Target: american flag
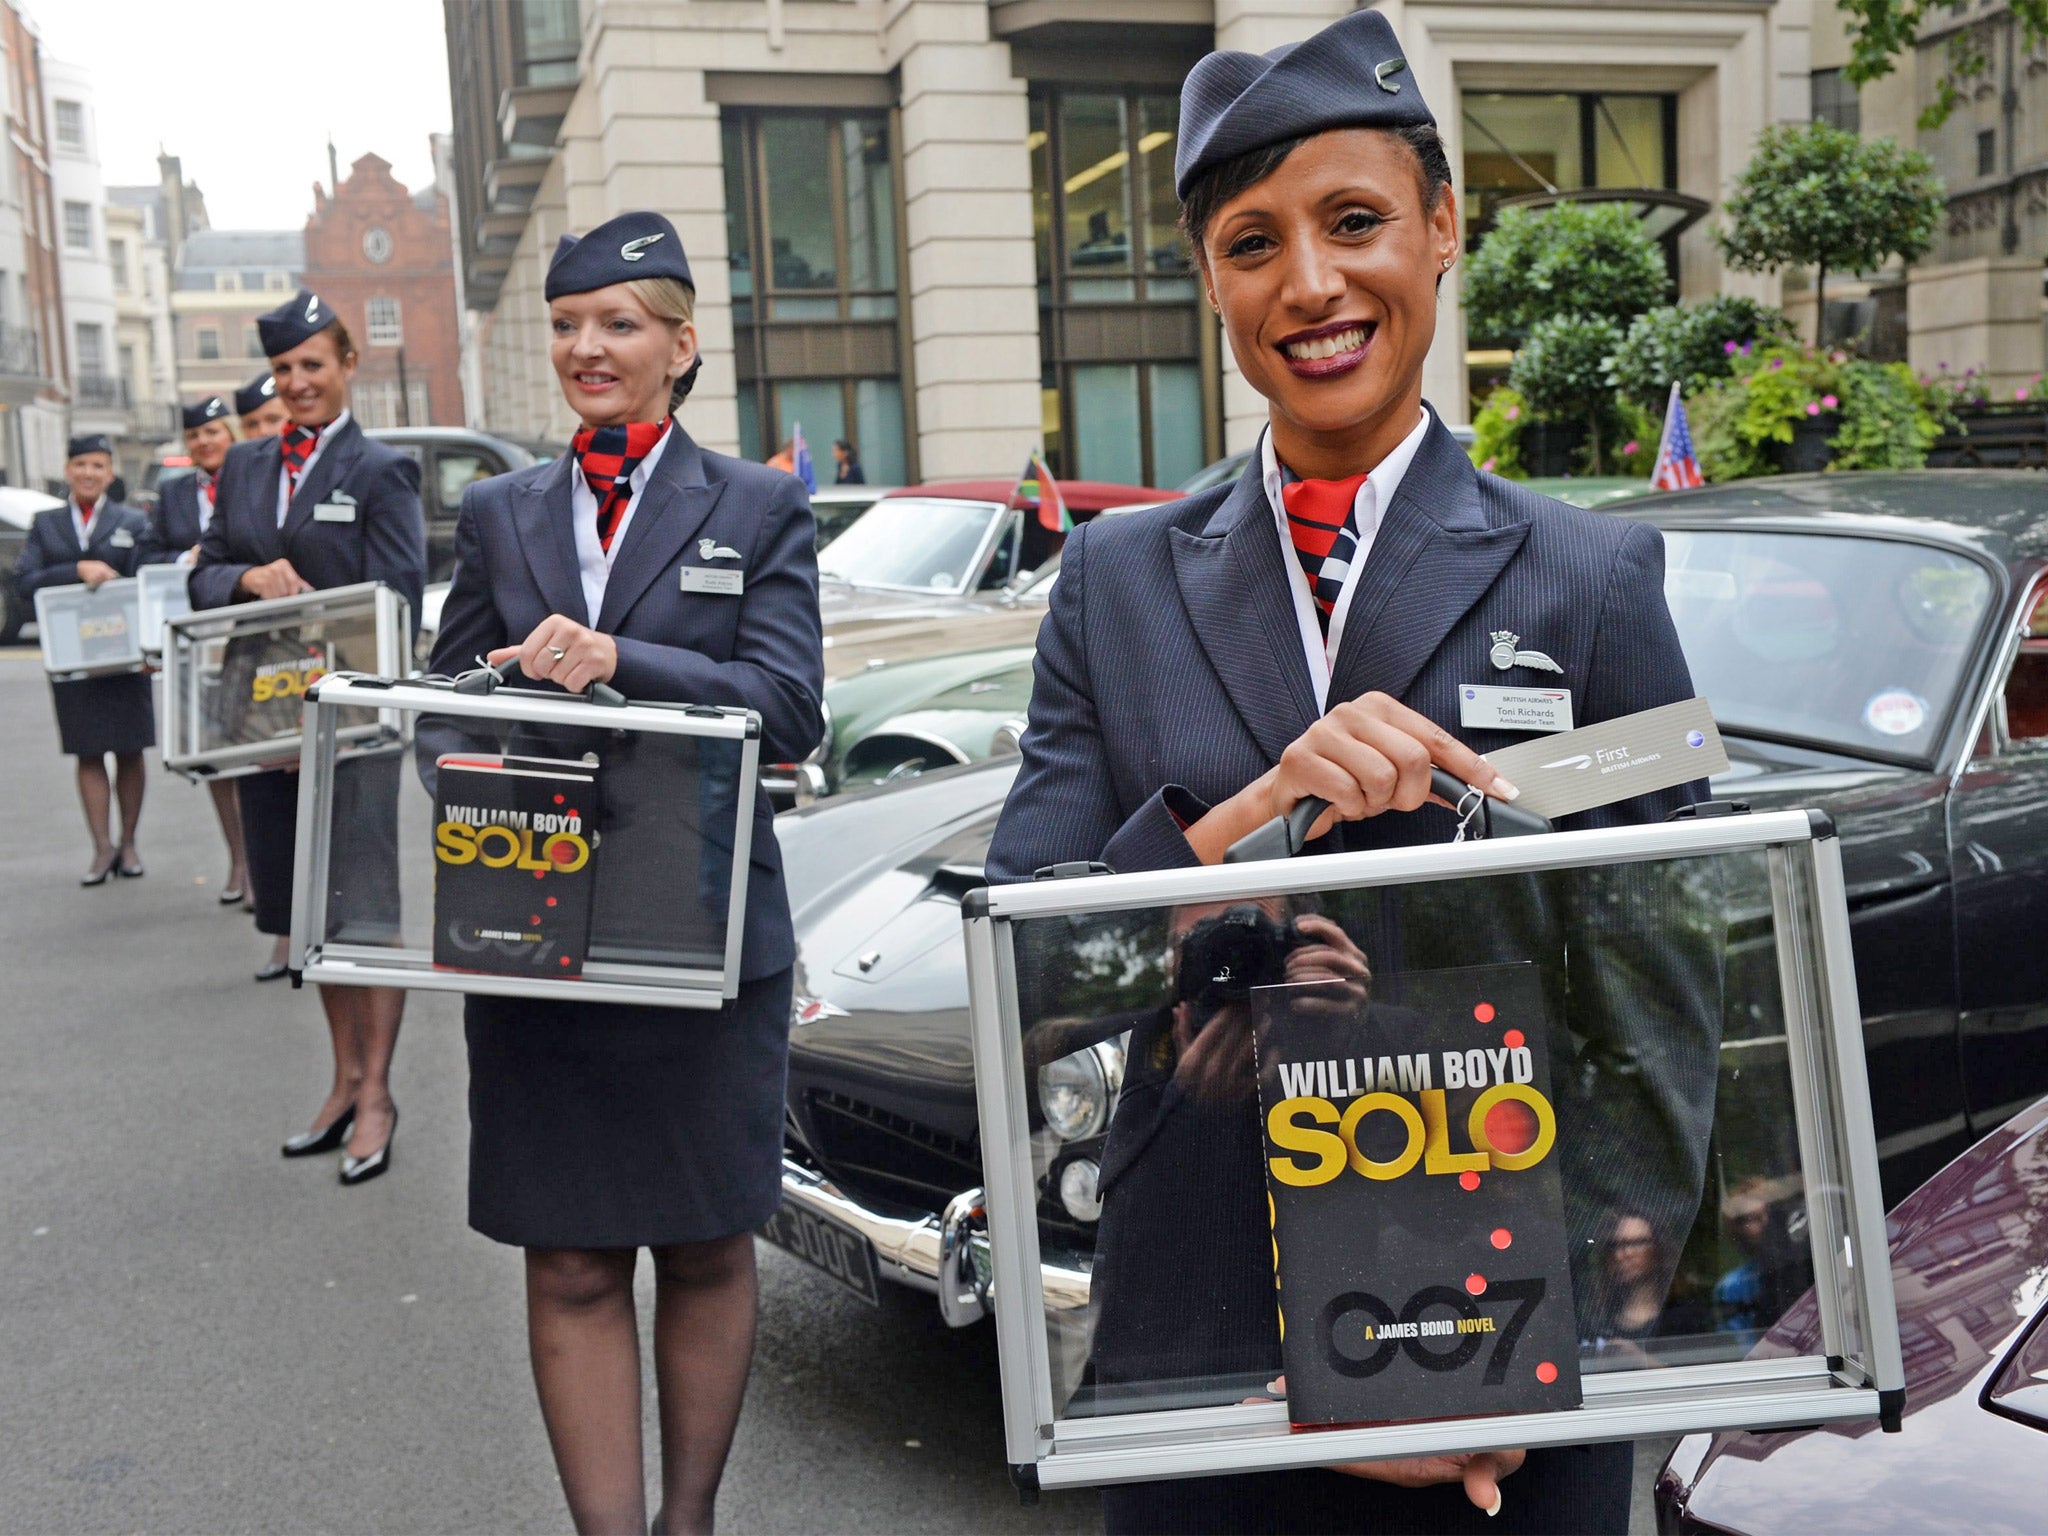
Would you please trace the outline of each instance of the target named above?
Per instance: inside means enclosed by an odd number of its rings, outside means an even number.
[[[1674,381],[1671,388],[1657,457],[1650,481],[1653,490],[1672,490],[1699,487],[1705,482],[1697,460],[1678,383]]]

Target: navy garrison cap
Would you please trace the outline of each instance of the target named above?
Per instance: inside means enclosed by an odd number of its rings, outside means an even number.
[[[229,409],[227,403],[215,394],[195,404],[184,406],[182,410],[183,428],[189,431],[202,426],[211,421],[223,419],[228,415]]]
[[[1193,67],[1182,86],[1176,164],[1176,190],[1183,199],[1202,175],[1248,152],[1327,130],[1349,127],[1396,128],[1435,124],[1391,26],[1378,11],[1359,9],[1306,40],[1261,55],[1232,51],[1209,53]]]
[[[113,448],[108,435],[96,433],[71,437],[67,446],[67,459],[74,459],[86,454],[99,453],[112,456]]]
[[[694,290],[694,284],[680,238],[670,220],[656,212],[640,211],[624,213],[594,228],[581,238],[565,234],[560,238],[546,275],[544,294],[547,300],[647,277],[671,277]]]
[[[237,416],[246,416],[258,410],[266,400],[273,398],[275,393],[274,375],[267,370],[236,391],[234,401]]]
[[[301,288],[290,301],[256,319],[259,336],[266,357],[275,358],[297,347],[338,319],[335,311],[309,289]]]

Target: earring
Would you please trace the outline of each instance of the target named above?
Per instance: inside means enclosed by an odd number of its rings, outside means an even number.
[[[1446,256],[1442,262],[1442,269],[1448,271],[1453,264],[1453,258]]]

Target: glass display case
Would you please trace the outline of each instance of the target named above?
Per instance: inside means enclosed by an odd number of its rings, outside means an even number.
[[[144,669],[144,631],[138,610],[139,584],[135,578],[118,578],[93,587],[81,583],[41,588],[35,593],[34,604],[44,668],[53,678],[67,680],[136,672]]]

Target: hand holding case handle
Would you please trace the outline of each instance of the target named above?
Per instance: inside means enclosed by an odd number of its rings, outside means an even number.
[[[1292,857],[1300,853],[1314,824],[1329,807],[1329,802],[1311,795],[1298,801],[1285,817],[1277,817],[1234,843],[1225,853],[1224,863],[1241,863]],[[1482,796],[1476,815],[1479,837],[1535,836],[1555,830],[1549,820],[1502,801]],[[1440,767],[1431,767],[1432,792],[1455,807],[1476,791]]]

